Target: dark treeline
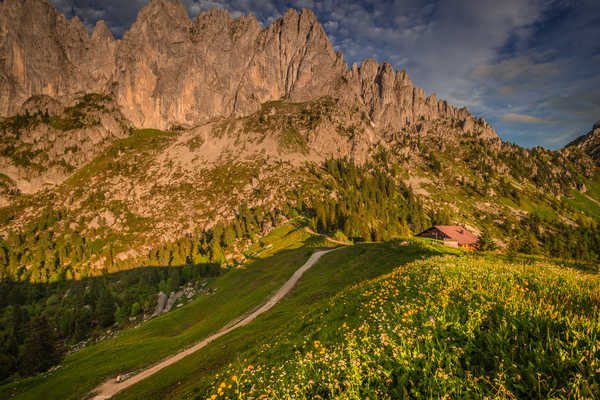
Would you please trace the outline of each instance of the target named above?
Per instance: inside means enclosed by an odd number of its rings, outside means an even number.
[[[558,222],[545,221],[533,212],[531,215],[522,219],[518,225],[510,220],[505,221],[504,228],[512,239],[509,243],[508,252],[518,253],[546,255],[559,258],[570,259],[591,263],[600,262],[600,226],[596,223],[587,223],[579,221],[577,227]]]
[[[90,337],[103,334],[109,327],[122,328],[140,321],[143,315],[152,313],[156,305],[157,293],[161,291],[169,293],[190,282],[198,286],[199,279],[219,275],[223,269],[217,264],[200,265],[168,268],[148,267],[98,277],[44,284],[39,283],[17,282],[6,280],[0,283],[0,381],[16,374],[22,377],[45,371],[57,363],[70,346]]]
[[[75,224],[75,228],[70,227],[74,224],[65,210],[47,208],[37,220],[31,222],[18,232],[10,231],[6,239],[0,239],[0,279],[10,279],[18,281],[43,282],[52,282],[96,275],[106,270],[112,272],[142,266],[192,265],[210,263],[223,264],[225,260],[225,249],[233,250],[240,239],[252,242],[261,235],[267,225],[275,226],[283,214],[294,216],[299,215],[296,210],[286,205],[283,210],[277,209],[266,211],[261,207],[252,208],[242,205],[232,221],[226,222],[219,221],[212,229],[186,235],[177,240],[157,245],[144,255],[123,260],[116,257],[120,250],[127,250],[127,244],[120,242],[118,237],[111,235],[107,237],[86,238],[81,232],[84,228],[84,223]],[[90,264],[99,259],[105,262],[103,268],[94,267]]]
[[[281,220],[298,216],[301,209],[284,204],[283,207],[266,210],[262,207],[249,208],[244,203],[236,213],[232,220],[226,222],[220,221],[215,224],[212,229],[195,234],[187,235],[173,242],[162,244],[150,250],[147,257],[140,261],[144,264],[153,265],[162,265],[166,266],[173,265],[208,263],[222,264],[226,262],[226,252],[241,251],[244,243],[249,244],[255,242],[268,228],[276,226]]]
[[[324,178],[325,183],[333,194],[322,199],[315,199],[307,211],[315,216],[311,220],[314,229],[322,233],[342,232],[346,237],[352,240],[374,241],[385,240],[397,236],[407,236],[412,231],[418,233],[430,224],[432,219],[428,216],[420,202],[408,187],[395,181],[394,177],[381,168],[368,165],[360,167],[346,160],[330,160],[325,163],[325,173],[332,178],[334,183],[329,185]],[[323,173],[312,171],[322,177]]]

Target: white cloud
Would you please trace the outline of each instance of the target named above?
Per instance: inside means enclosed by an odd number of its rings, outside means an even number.
[[[513,123],[539,124],[557,123],[557,121],[547,118],[541,118],[529,115],[513,113],[508,113],[503,116],[502,119],[504,122]]]
[[[338,29],[339,23],[336,21],[328,21],[322,26],[324,27],[326,31],[334,31]]]
[[[490,65],[478,65],[473,68],[472,72],[472,76],[479,79],[492,79],[496,82],[508,84],[515,81],[519,81],[530,87],[536,84],[544,83],[548,80],[553,78],[561,73],[567,64],[567,60],[556,60],[545,62],[536,62],[529,56],[522,56],[506,60]]]

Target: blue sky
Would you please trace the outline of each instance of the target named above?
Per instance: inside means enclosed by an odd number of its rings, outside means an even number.
[[[336,49],[341,50],[348,65],[368,57],[388,62],[398,69],[406,69],[414,84],[458,106],[467,106],[471,112],[488,120],[502,138],[526,147],[539,145],[554,149],[589,131],[595,121],[600,120],[600,0],[430,0],[366,0],[354,2],[339,0],[180,0],[186,7],[191,17],[212,8],[228,9],[234,16],[253,13],[264,26],[283,15],[288,8],[309,8],[314,11]],[[79,16],[89,28],[98,20],[103,18],[115,35],[119,38],[136,18],[137,12],[150,0],[49,0],[68,17]]]

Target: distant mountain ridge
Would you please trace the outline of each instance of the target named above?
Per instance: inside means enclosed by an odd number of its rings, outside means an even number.
[[[420,121],[443,117],[456,118],[471,126],[475,120],[465,108],[457,108],[413,85],[405,71],[395,71],[389,64],[367,59],[348,68],[340,52],[335,52],[322,27],[310,10],[288,10],[285,15],[264,29],[252,14],[234,19],[227,11],[213,10],[199,14],[192,22],[180,1],[154,0],[141,10],[136,21],[120,40],[115,40],[103,21],[99,21],[90,36],[78,17],[69,20],[45,0],[5,0],[0,6],[0,52],[0,115],[9,116],[18,112],[25,101],[36,95],[47,95],[67,104],[84,93],[111,94],[133,127],[167,129],[175,126],[194,127],[216,117],[243,116],[258,111],[263,103],[284,98],[294,101],[306,101],[325,96],[331,96],[366,113],[374,125],[388,131]],[[496,137],[495,132],[485,123],[484,137]]]
[[[576,147],[582,150],[592,158],[600,165],[600,119],[594,125],[591,131],[585,135],[579,137],[564,147]]]

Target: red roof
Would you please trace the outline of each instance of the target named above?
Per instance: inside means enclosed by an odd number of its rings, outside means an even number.
[[[445,235],[452,240],[456,240],[460,245],[471,244],[476,244],[479,238],[465,228],[461,226],[447,226],[439,225],[433,227],[441,232]]]

